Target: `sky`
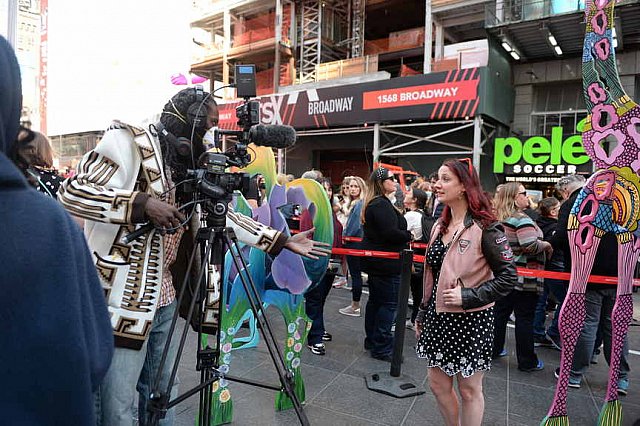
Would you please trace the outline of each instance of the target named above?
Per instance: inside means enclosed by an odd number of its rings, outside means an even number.
[[[190,23],[192,12],[190,0],[49,0],[48,134],[52,135],[105,129],[114,118],[134,125],[160,112],[169,98],[182,88],[171,84],[170,76],[177,73],[188,74],[192,50]]]

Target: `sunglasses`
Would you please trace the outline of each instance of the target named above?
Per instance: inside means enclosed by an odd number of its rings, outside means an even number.
[[[527,193],[528,192],[524,191],[522,192],[518,192],[519,195],[525,195],[526,197]]]
[[[396,181],[395,175],[390,175],[392,176],[387,176],[387,177],[383,179],[383,181],[385,180],[389,180]]]
[[[458,161],[462,163],[467,165],[468,171],[471,176],[473,173],[473,166],[470,158],[461,158],[456,161]]]

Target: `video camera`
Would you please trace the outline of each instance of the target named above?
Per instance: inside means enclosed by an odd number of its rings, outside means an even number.
[[[244,102],[236,107],[237,126],[242,130],[216,130],[214,138],[216,147],[222,146],[220,139],[223,136],[232,137],[236,142],[232,149],[223,154],[210,152],[205,152],[199,159],[198,170],[189,170],[189,178],[196,180],[202,194],[208,197],[217,199],[230,198],[230,194],[237,190],[243,193],[247,192],[249,188],[249,175],[245,173],[226,173],[225,169],[230,166],[243,167],[250,163],[251,159],[247,149],[248,143],[277,148],[285,148],[293,145],[296,140],[296,132],[291,126],[277,125],[260,125],[260,102],[255,99],[256,93],[256,82],[255,65],[235,65],[235,71],[237,96],[243,98]]]
[[[237,97],[243,98],[244,102],[236,107],[237,126],[242,130],[216,130],[215,140],[216,146],[220,146],[220,137],[227,136],[236,139],[240,149],[245,149],[249,142],[259,146],[266,146],[274,148],[288,148],[296,143],[296,134],[293,127],[284,125],[266,125],[260,124],[260,102],[255,99],[256,93],[256,77],[254,65],[236,65],[235,69]]]

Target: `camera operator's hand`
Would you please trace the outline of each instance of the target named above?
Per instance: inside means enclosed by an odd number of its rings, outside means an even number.
[[[185,220],[185,216],[174,206],[160,200],[150,197],[145,204],[145,211],[146,215],[155,226],[165,228],[177,228]]]
[[[323,242],[315,241],[309,238],[309,236],[316,228],[312,228],[306,231],[301,232],[290,237],[285,244],[285,248],[286,248],[295,253],[311,259],[318,259],[320,255],[323,257],[331,254],[331,245]]]

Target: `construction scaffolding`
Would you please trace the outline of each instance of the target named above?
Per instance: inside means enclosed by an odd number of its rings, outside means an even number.
[[[321,8],[321,1],[317,0],[302,0],[301,5],[301,21],[300,40],[299,44],[300,50],[299,81],[303,83],[315,81],[316,69],[316,65],[320,65],[322,39],[321,38],[321,19],[322,15]]]
[[[364,54],[365,36],[364,32],[365,28],[365,0],[352,0],[351,44],[351,57],[356,58],[361,56]]]
[[[299,71],[299,83],[316,82],[316,69],[321,63],[345,59],[347,58],[347,49],[343,46],[349,42],[348,37],[350,0],[301,0],[300,5],[300,26],[298,46],[300,50],[298,73]]]

